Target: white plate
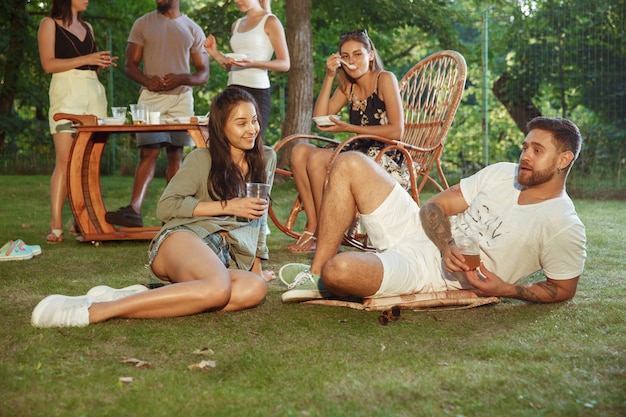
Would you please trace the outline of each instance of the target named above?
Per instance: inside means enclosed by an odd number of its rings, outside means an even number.
[[[313,119],[316,125],[324,127],[328,126],[332,126],[336,124],[331,117],[335,118],[340,119],[340,117],[336,115],[326,115],[328,116],[323,116],[313,117]]]
[[[236,61],[243,61],[248,59],[249,57],[247,54],[243,53],[229,53],[225,54],[225,57],[230,58]]]
[[[116,118],[111,117],[107,118],[101,119],[98,120],[99,124],[104,125],[121,125],[125,124],[126,119],[124,118]]]
[[[204,116],[193,116],[189,117],[180,117],[176,118],[180,124],[190,124],[191,122],[191,117],[196,117],[197,119],[197,123],[203,124],[208,122],[208,117]]]

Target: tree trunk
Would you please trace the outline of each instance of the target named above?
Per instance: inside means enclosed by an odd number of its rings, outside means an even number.
[[[288,0],[286,4],[286,34],[291,63],[288,80],[287,103],[286,116],[282,128],[282,136],[285,137],[296,133],[307,134],[311,133],[311,123],[314,94],[314,73],[311,19],[311,0]],[[291,149],[296,142],[292,142],[292,146],[286,147],[279,157],[278,166],[288,166]]]
[[[25,8],[26,1],[21,0],[13,0],[12,5],[9,9],[11,15],[8,19],[11,23],[10,37],[5,55],[6,59],[6,63],[0,90],[0,120],[7,121],[12,119],[13,103],[17,92],[20,64],[22,60],[24,48],[24,39],[28,37],[27,28],[27,22],[28,18]],[[0,124],[0,151],[4,150],[7,131],[6,127]]]
[[[540,111],[535,106],[530,100],[524,97],[514,97],[511,92],[511,89],[507,87],[510,80],[510,74],[506,72],[493,84],[493,91],[496,97],[504,106],[518,127],[524,134],[528,134],[526,126],[527,122],[533,119],[533,118],[541,115]]]

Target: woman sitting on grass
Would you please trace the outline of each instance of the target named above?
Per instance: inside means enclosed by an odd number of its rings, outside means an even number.
[[[262,199],[239,197],[245,194],[245,182],[272,183],[276,161],[274,151],[264,147],[259,132],[258,110],[255,101],[249,93],[237,88],[226,88],[212,103],[209,124],[210,148],[196,149],[187,156],[181,168],[167,186],[157,206],[157,215],[165,224],[149,247],[149,270],[158,278],[172,284],[151,290],[139,284],[117,290],[106,286],[94,287],[84,296],[51,295],[41,301],[32,313],[32,324],[36,327],[84,326],[116,317],[133,318],[158,318],[184,316],[207,311],[233,311],[256,306],[265,299],[267,287],[260,261],[268,258],[265,229],[267,217],[268,202]]]
[[[383,69],[383,64],[365,29],[344,33],[340,36],[339,51],[326,59],[326,74],[314,108],[313,116],[335,115],[347,104],[349,104],[349,123],[333,117],[334,124],[330,126],[317,126],[323,132],[349,132],[355,134],[367,134],[380,136],[392,139],[400,139],[403,134],[404,125],[402,104],[397,80],[394,74]],[[328,169],[334,150],[322,149],[308,143],[302,143],[295,146],[292,152],[290,163],[295,181],[307,219],[304,230],[298,241],[287,247],[292,252],[311,252],[316,250],[316,238],[317,218],[320,209],[324,184]],[[366,152],[371,146],[381,148],[380,143],[373,140],[357,142],[347,150],[356,150]],[[339,85],[331,95],[331,90],[336,77]]]

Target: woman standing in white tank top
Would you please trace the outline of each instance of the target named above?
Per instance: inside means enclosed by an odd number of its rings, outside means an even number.
[[[271,108],[270,84],[268,71],[287,72],[290,67],[290,60],[284,30],[280,21],[275,15],[271,14],[270,0],[243,0],[235,2],[239,9],[246,14],[232,25],[230,42],[231,48],[234,53],[225,55],[218,50],[215,35],[209,34],[205,43],[205,48],[212,58],[229,72],[228,86],[237,86],[251,93],[257,102],[260,112],[261,130],[260,135],[264,138],[270,115]],[[275,59],[271,59],[275,53]]]

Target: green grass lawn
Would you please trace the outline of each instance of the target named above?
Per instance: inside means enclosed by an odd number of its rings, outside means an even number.
[[[118,286],[150,282],[145,267],[148,241],[106,242],[99,246],[74,241],[69,234],[70,212],[66,210],[66,241],[59,245],[47,245],[44,238],[49,225],[48,176],[0,176],[0,243],[18,238],[43,247],[43,255],[24,262],[0,262],[0,416],[521,416],[626,416],[626,251],[626,205],[625,201],[574,201],[588,232],[588,261],[574,300],[556,305],[533,305],[513,300],[469,310],[418,312],[403,312],[404,319],[381,327],[377,313],[342,308],[280,303],[281,285],[272,281],[266,301],[255,309],[232,313],[210,313],[180,318],[152,320],[117,319],[84,328],[38,329],[30,325],[31,310],[45,296],[52,293],[78,295],[99,284]],[[293,241],[273,227],[269,239],[271,258],[264,268],[277,270],[283,263],[309,260],[309,255],[290,255],[285,246]],[[132,178],[105,177],[102,181],[106,206],[111,209],[128,204]],[[145,223],[157,225],[154,209],[165,182],[156,179],[143,211]],[[203,360],[215,361],[215,367],[201,370],[188,367]],[[150,367],[137,367],[121,359],[134,358],[151,363]],[[277,196],[292,195],[288,185],[282,185]],[[120,382],[120,377],[132,377],[131,383]],[[287,207],[279,196],[276,207]]]

